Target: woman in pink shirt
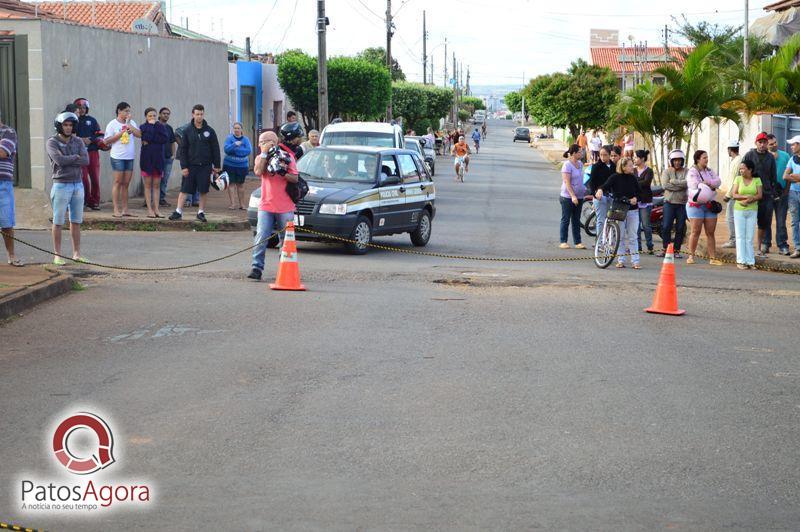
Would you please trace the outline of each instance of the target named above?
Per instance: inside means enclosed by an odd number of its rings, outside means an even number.
[[[257,230],[252,258],[252,270],[248,278],[257,280],[261,279],[264,266],[267,245],[276,225],[279,226],[281,242],[286,224],[293,219],[295,205],[287,193],[286,188],[287,183],[298,183],[298,171],[292,150],[279,143],[277,135],[271,131],[265,131],[259,138],[260,155],[256,159],[254,173],[261,178],[261,201],[259,206]]]
[[[716,190],[721,184],[721,179],[708,165],[708,154],[702,150],[697,150],[693,156],[694,165],[687,172],[688,201],[686,209],[691,229],[689,244],[689,256],[686,264],[695,264],[694,255],[701,232],[705,229],[708,253],[711,258],[708,264],[721,266],[722,262],[716,259],[715,231],[717,223],[717,212],[712,211],[712,204],[715,200],[717,194]]]

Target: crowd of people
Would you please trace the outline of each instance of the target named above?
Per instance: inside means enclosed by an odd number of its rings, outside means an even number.
[[[716,234],[718,214],[725,210],[730,237],[721,247],[736,248],[737,266],[741,269],[754,268],[756,258],[766,258],[772,244],[772,224],[775,219],[775,242],[781,255],[800,258],[800,135],[787,139],[791,154],[779,149],[777,138],[763,131],[757,135],[754,147],[740,157],[738,140],[728,146],[730,162],[728,175],[722,178],[709,166],[708,152],[695,150],[689,166],[685,153],[678,148],[668,154],[668,165],[662,176],[664,200],[661,234],[664,248],[673,242],[676,258],[683,258],[682,249],[687,223],[689,227],[687,264],[695,264],[699,239],[704,233],[709,264],[718,266]],[[649,151],[627,149],[634,134],[625,132],[621,145],[602,145],[597,149],[597,132],[589,141],[581,131],[581,137],[563,154],[566,159],[562,167],[560,248],[569,248],[568,237],[571,224],[574,247],[582,250],[580,218],[583,202],[591,200],[596,214],[597,239],[602,239],[610,202],[608,194],[629,200],[629,213],[621,224],[624,253],[619,254],[617,267],[625,267],[626,257],[630,256],[633,267],[638,269],[643,234],[647,253],[655,255],[651,223],[654,171],[648,164]],[[588,146],[593,162],[588,180],[584,183],[584,162]],[[790,251],[786,217],[790,214],[794,251]],[[657,255],[665,256],[663,248]]]
[[[221,145],[214,129],[206,122],[203,104],[194,105],[190,122],[175,129],[169,124],[171,111],[168,107],[144,109],[144,121],[139,125],[132,117],[131,106],[126,102],[117,103],[114,119],[103,128],[89,112],[90,104],[87,98],[77,98],[54,118],[55,134],[46,140],[46,151],[50,161],[52,224],[52,239],[55,265],[66,264],[62,254],[62,229],[69,218],[73,261],[87,262],[81,253],[80,229],[85,209],[100,210],[100,151],[108,151],[113,174],[112,196],[113,218],[134,217],[129,208],[129,187],[133,178],[137,139],[139,144],[139,166],[148,218],[163,218],[160,207],[172,207],[166,198],[167,184],[176,157],[181,169],[181,184],[177,204],[168,220],[182,220],[184,207],[197,206],[196,220],[206,223],[205,204],[211,183],[222,174],[227,175],[229,209],[246,209],[243,185],[248,174],[253,147],[240,122],[234,123],[230,133]],[[18,137],[13,128],[4,125],[0,114],[0,226],[10,265],[22,267],[23,263],[16,255],[14,241],[15,213],[13,179]],[[306,138],[294,112],[289,111],[286,122],[280,129],[283,140],[281,147],[297,159],[319,145],[319,132],[312,130]],[[271,205],[270,201],[262,196],[262,207]],[[266,144],[260,143],[261,157]]]

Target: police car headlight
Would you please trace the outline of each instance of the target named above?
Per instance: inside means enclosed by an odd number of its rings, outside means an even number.
[[[320,207],[319,213],[322,214],[345,215],[347,212],[347,204],[322,204]]]

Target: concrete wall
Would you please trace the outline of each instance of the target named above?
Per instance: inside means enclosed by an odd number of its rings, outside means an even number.
[[[263,104],[262,129],[271,129],[275,123],[279,126],[285,122],[286,114],[291,108],[286,95],[278,82],[277,73],[278,67],[274,64],[262,64],[262,71]],[[279,113],[276,120],[274,110],[274,102],[281,102]]]
[[[50,190],[49,165],[43,144],[53,133],[52,120],[65,105],[78,97],[86,97],[91,103],[90,112],[104,128],[115,116],[115,107],[120,100],[131,104],[134,120],[141,124],[145,107],[171,108],[173,128],[189,121],[192,104],[201,103],[206,107],[206,119],[224,137],[228,120],[228,66],[226,44],[132,34],[50,21],[0,21],[0,28],[29,34],[29,52],[32,161],[32,189]],[[101,193],[104,201],[110,198],[112,178],[108,153],[101,153]],[[172,170],[171,188],[179,185],[178,171]],[[137,140],[137,169],[139,140]]]

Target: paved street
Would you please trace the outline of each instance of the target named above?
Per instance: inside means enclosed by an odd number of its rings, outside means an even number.
[[[453,260],[376,250],[353,258],[334,245],[299,243],[299,258],[307,293],[277,293],[243,278],[249,270],[248,253],[194,270],[149,274],[75,269],[86,289],[47,303],[0,327],[3,400],[0,450],[0,519],[52,530],[456,530],[796,530],[800,521],[799,451],[800,371],[795,324],[800,320],[799,277],[676,262],[680,303],[688,315],[678,318],[646,314],[662,266],[658,258],[643,256],[643,270],[598,270],[591,261],[528,263]],[[450,158],[437,160],[437,215],[427,252],[502,257],[589,257],[590,251],[558,250],[558,171],[524,143],[513,144],[510,122],[492,122],[487,141],[462,184],[453,182]],[[119,510],[102,518],[74,517],[66,521],[22,513],[12,498],[21,474],[55,475],[48,429],[61,413],[94,407],[112,417],[118,459],[107,475],[148,479],[157,486],[155,506],[148,513]],[[84,233],[84,254],[96,262],[136,266],[168,266],[221,256],[249,245],[249,233]],[[48,233],[19,231],[19,237],[47,247]],[[413,249],[407,235],[378,239],[378,243]],[[23,259],[44,261],[48,258],[21,246]],[[272,277],[279,253],[271,250],[266,277]]]

